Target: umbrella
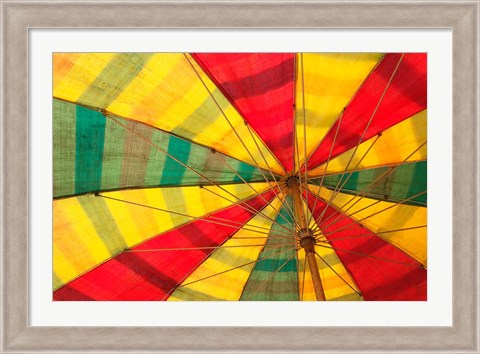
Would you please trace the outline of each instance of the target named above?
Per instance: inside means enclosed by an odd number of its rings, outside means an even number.
[[[269,300],[297,301],[306,300],[427,300],[427,170],[426,91],[427,54],[419,53],[57,53],[53,54],[53,299],[57,301],[102,300],[144,301]]]

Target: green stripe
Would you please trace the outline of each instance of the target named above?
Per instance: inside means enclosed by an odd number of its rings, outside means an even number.
[[[276,219],[277,224],[272,225],[271,232],[272,236],[268,238],[264,248],[258,258],[267,258],[256,263],[247,282],[240,300],[253,301],[298,301],[298,281],[297,268],[294,245],[293,244],[294,239],[293,234],[291,240],[282,238],[273,239],[280,236],[274,234],[284,230],[282,226],[290,228],[292,220],[285,207],[283,207]],[[286,243],[292,243],[292,245],[279,246],[275,247],[273,246]],[[286,201],[291,206],[291,197],[288,197]],[[275,273],[273,277],[271,275]]]
[[[243,179],[248,181],[251,180],[257,170],[256,168],[250,165],[248,165],[244,163],[239,163],[236,169],[237,172]],[[234,176],[234,181],[239,182],[242,180],[237,176]]]
[[[101,240],[109,252],[111,256],[114,256],[128,248],[127,244],[120,231],[115,220],[109,210],[104,198],[91,195],[88,195],[78,198],[79,202],[95,229]]]
[[[75,182],[75,194],[96,190],[100,190],[102,177],[102,167],[106,118],[102,114],[79,106],[76,107],[76,137]]]
[[[116,123],[111,119],[106,119],[106,137],[104,147],[102,173],[102,189],[111,189],[120,187],[120,178],[122,170],[123,156],[125,133],[125,128]]]
[[[59,100],[53,100],[53,193],[54,197],[73,194],[75,191],[75,143],[76,131],[75,120],[76,106]]]
[[[419,162],[407,163],[398,166],[393,173],[389,173],[390,167],[384,167],[369,169],[353,172],[350,178],[348,172],[341,178],[342,174],[326,176],[324,180],[324,186],[332,190],[341,185],[346,181],[341,190],[342,193],[351,194],[365,193],[365,197],[384,201],[395,202],[403,201],[427,190],[427,161],[421,161]],[[427,199],[427,192],[404,203],[411,205],[425,206]],[[315,183],[319,183],[321,179],[316,179]],[[380,176],[388,174],[386,178]],[[368,187],[374,184],[378,184],[372,187]]]
[[[147,53],[121,53],[112,58],[111,60],[86,90],[82,94],[78,101],[80,103],[94,107],[101,108],[107,108],[123,91],[141,71],[153,54]]]
[[[191,145],[190,143],[186,141],[173,136],[171,136],[169,141],[168,150],[168,154],[176,158],[176,160],[172,159],[171,157],[167,156],[165,164],[161,178],[160,184],[178,184],[182,179],[184,174],[187,169],[182,163],[186,164],[188,161]]]

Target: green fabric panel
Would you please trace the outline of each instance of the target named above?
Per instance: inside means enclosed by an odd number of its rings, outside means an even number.
[[[138,74],[141,71],[152,55],[151,53],[120,53],[115,56],[106,66],[93,82],[82,94],[77,102],[93,107],[106,109],[122,92]]]
[[[293,230],[291,240],[273,234],[284,230],[281,226],[274,224],[271,229],[270,237],[268,238],[264,248],[260,254],[259,259],[266,258],[256,263],[246,284],[240,300],[247,301],[299,301],[297,266],[296,262]],[[275,221],[285,227],[292,228],[291,224],[292,220],[284,205]],[[291,197],[287,197],[286,201],[292,207]],[[287,243],[292,243],[289,245],[277,246]],[[281,253],[270,258],[269,257],[277,253]],[[274,277],[270,276],[275,272]],[[286,251],[283,253],[279,252]]]
[[[379,177],[390,169],[390,167],[385,167],[369,169],[353,172],[350,178],[348,172],[342,177],[342,174],[326,176],[323,185],[328,188],[333,190],[341,178],[342,181],[337,185],[340,186],[346,181],[340,192],[355,195],[362,192],[366,189],[365,197],[385,201],[396,202],[403,201],[420,193],[427,190],[427,161],[419,161],[421,162],[408,163],[399,165],[393,173],[389,174],[387,178]],[[404,203],[411,205],[426,206],[427,198],[427,192]],[[379,182],[373,182],[378,178],[384,178]],[[321,179],[316,179],[315,183],[319,183]],[[378,184],[373,187],[368,187],[373,184]]]
[[[115,220],[109,210],[104,198],[90,195],[77,199],[92,223],[97,233],[112,257],[114,256],[128,248],[127,244],[120,231]]]
[[[126,133],[125,128],[116,123],[111,119],[107,119],[106,124],[106,138],[104,144],[101,190],[118,188],[120,185],[120,177],[122,172],[123,156],[125,133]]]
[[[103,155],[105,131],[106,119],[101,113],[78,106],[76,108],[76,126],[75,181],[75,194],[98,190],[101,188]]]
[[[186,141],[173,136],[171,136],[169,141],[168,150],[168,154],[176,158],[175,160],[167,155],[161,178],[160,184],[165,185],[177,184],[178,182],[182,180],[183,176],[187,169],[182,163],[187,164],[190,152],[190,148],[192,144]],[[194,172],[189,169],[188,171],[194,173]]]
[[[53,196],[70,195],[75,193],[75,158],[76,116],[76,106],[59,100],[53,100]]]
[[[240,174],[247,182],[263,182],[264,180],[259,170],[254,167],[220,153],[212,153],[210,148],[193,143],[141,123],[119,118],[105,118],[101,113],[70,103],[54,100],[54,197],[59,197],[91,192],[129,188],[186,185],[211,185],[192,170],[183,166],[165,154],[162,149],[195,170],[203,174],[216,183],[243,183],[236,174]],[[234,172],[228,168],[227,164],[236,171]]]

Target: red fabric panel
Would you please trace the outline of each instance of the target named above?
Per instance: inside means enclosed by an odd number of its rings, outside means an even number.
[[[176,285],[180,283],[204,261],[214,249],[202,250],[165,251],[153,252],[125,252],[100,265],[54,292],[54,301],[98,300],[105,301],[134,301],[165,300],[173,291]],[[133,250],[167,248],[215,247],[223,243],[236,232],[239,228],[224,226],[207,222],[202,219],[189,223],[174,230],[163,233],[133,248]],[[207,218],[216,217],[245,224],[254,214],[244,209],[237,204],[213,214]],[[250,199],[247,204],[259,211],[267,204],[259,195]],[[269,202],[275,195],[271,189],[262,196]]]
[[[427,270],[420,267],[420,264],[398,249],[386,242],[350,217],[342,216],[333,206],[328,206],[322,221],[319,226],[323,233],[332,244],[326,246],[335,248],[337,255],[358,286],[365,300],[376,301],[414,301],[427,300]],[[319,198],[312,214],[317,220],[328,205]],[[313,208],[315,196],[310,192],[308,200],[309,208]],[[406,264],[395,263],[388,261],[366,257],[357,254],[367,254],[372,256]],[[340,240],[340,238],[352,237],[362,235],[361,237]],[[338,218],[334,224],[328,225]],[[362,236],[366,234],[371,234],[371,236]]]
[[[246,120],[289,172],[293,167],[293,115],[294,93],[294,54],[268,53],[260,54],[256,53],[236,54],[193,54],[194,58]]]
[[[365,141],[388,128],[427,108],[427,54],[422,54],[405,54],[378,108],[362,140]],[[371,117],[401,57],[400,53],[387,54],[365,81],[345,110],[331,156],[333,158],[357,145],[364,132]],[[327,161],[337,128],[340,121],[338,119],[308,161],[308,169],[313,168]]]

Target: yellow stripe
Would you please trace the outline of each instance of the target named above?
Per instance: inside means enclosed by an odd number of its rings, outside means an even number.
[[[53,247],[54,251],[53,260],[53,270],[62,281],[67,281],[91,268],[92,266],[101,262],[110,256],[109,252],[102,242],[93,225],[89,220],[82,207],[76,198],[69,198],[53,202],[53,224],[54,228],[53,237]]]
[[[348,165],[348,170],[369,168],[402,162],[413,153],[415,154],[408,158],[408,162],[427,160],[427,144],[414,153],[421,145],[427,141],[427,109],[421,112],[384,131],[369,151],[368,150],[377,137],[374,137],[360,144],[349,166],[348,163],[351,157],[355,151],[355,147],[333,159],[328,164],[327,174],[334,173],[343,172]],[[309,171],[310,176],[317,176],[322,174],[327,166],[325,164]]]
[[[54,271],[61,280],[66,282],[106,260],[111,256],[79,202],[82,198],[83,205],[88,208],[89,203],[93,203],[97,197],[90,195],[54,200]],[[103,193],[102,195],[126,201],[182,213],[197,217],[201,217],[216,210],[230,206],[232,203],[198,187],[177,187],[175,188],[163,188],[131,190]],[[109,199],[103,198],[106,209],[105,214],[111,215],[127,246],[131,247],[152,237],[192,220],[192,218],[155,210]],[[254,194],[246,184],[224,186],[224,188],[242,199],[248,198]],[[259,191],[265,191],[269,185],[265,183],[258,183],[257,187]],[[103,231],[108,230],[112,225],[105,221]],[[220,191],[217,187],[216,194]]]
[[[427,228],[421,228],[395,232],[383,233],[377,234],[381,232],[425,225],[427,224],[427,208],[408,205],[397,205],[385,211],[381,211],[395,204],[395,203],[374,200],[369,198],[362,198],[342,193],[338,193],[337,197],[333,200],[332,205],[338,208],[342,207],[347,202],[351,200],[353,201],[342,209],[345,210],[359,200],[359,202],[346,212],[350,214],[356,213],[350,217],[357,220],[369,217],[360,222],[365,226],[386,241],[404,251],[423,265],[427,265]],[[321,197],[328,201],[333,192],[322,187],[320,194]],[[316,194],[319,187],[310,186],[311,191]],[[336,217],[332,217],[327,223],[333,222]],[[379,214],[370,217],[369,216],[378,212]],[[359,210],[368,207],[367,209],[361,211]]]
[[[212,253],[182,284],[186,284],[239,266],[257,260],[263,247],[247,247],[229,248],[229,246],[238,245],[254,245],[265,244],[265,239],[240,239],[244,237],[258,237],[258,233],[245,230],[242,228],[230,239]],[[168,300],[170,301],[193,300],[239,300],[241,296],[242,291],[255,264],[253,263],[246,266],[182,287],[177,288]],[[273,222],[259,215],[257,215],[248,222],[245,226],[260,226],[266,228],[270,228]],[[273,202],[262,211],[267,216],[275,220],[276,212],[272,206],[278,210],[281,203],[277,197]]]
[[[341,112],[351,99],[362,83],[384,55],[376,53],[330,53],[316,54],[306,53],[297,57],[298,77],[296,87],[296,128],[298,137],[300,162],[304,162],[304,109],[303,105],[301,61],[303,56],[305,115],[307,134],[307,156],[313,151],[339,117]]]

